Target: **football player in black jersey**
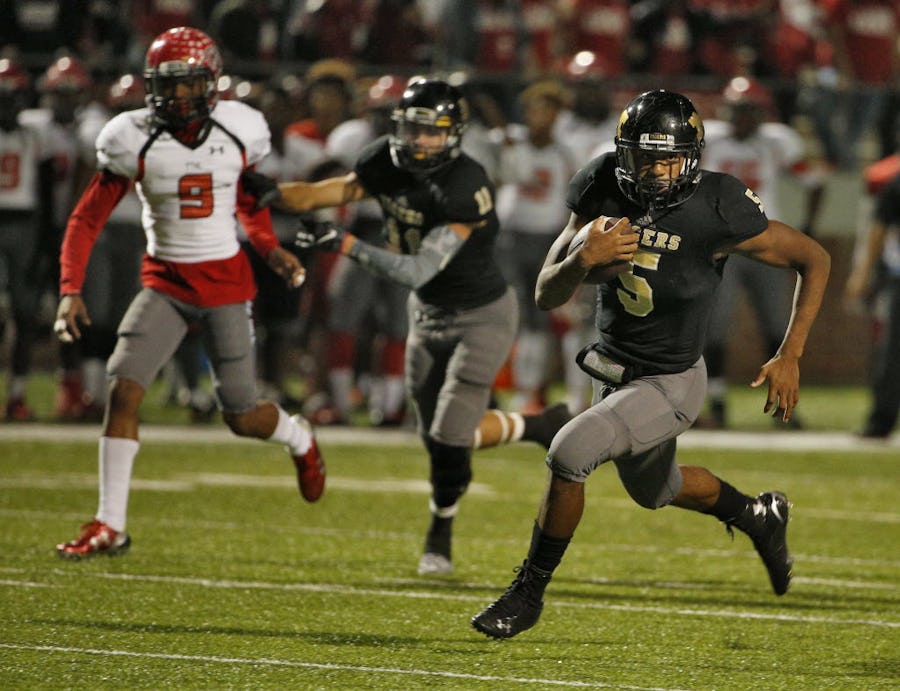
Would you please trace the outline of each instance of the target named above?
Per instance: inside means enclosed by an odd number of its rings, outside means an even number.
[[[301,249],[342,252],[377,274],[412,288],[408,304],[409,329],[405,357],[405,385],[416,406],[418,429],[430,458],[431,520],[418,570],[420,574],[451,574],[451,526],[458,504],[472,477],[471,448],[520,439],[548,442],[569,416],[564,404],[546,409],[541,416],[527,416],[487,410],[495,376],[507,358],[518,330],[518,306],[514,291],[506,283],[493,255],[499,225],[494,206],[494,189],[482,166],[460,149],[467,118],[467,104],[458,89],[439,79],[411,79],[392,115],[393,131],[363,148],[351,173],[317,182],[275,183],[254,173],[242,178],[245,188],[255,193],[262,205],[272,198],[283,208],[299,212],[340,205],[372,197],[381,205],[387,249],[376,247],[335,226],[321,225],[299,232],[297,242]]]
[[[676,437],[692,424],[703,405],[707,376],[702,354],[714,294],[727,256],[733,252],[776,266],[795,269],[799,276],[792,317],[777,354],[762,366],[751,386],[769,385],[764,411],[789,421],[798,400],[800,358],[821,303],[830,268],[830,255],[811,238],[779,221],[767,219],[756,195],[733,176],[700,170],[703,124],[691,101],[680,94],[660,90],[645,93],[633,99],[620,116],[614,152],[595,158],[572,178],[567,199],[571,219],[549,251],[537,282],[537,305],[548,310],[563,304],[584,280],[598,283],[597,342],[582,350],[578,361],[595,379],[594,405],[567,423],[553,440],[546,459],[550,471],[547,489],[536,519],[529,552],[513,583],[502,596],[471,620],[474,628],[494,638],[509,638],[533,626],[541,614],[543,593],[583,514],[585,479],[597,466],[612,460],[627,492],[638,505],[652,509],[670,505],[709,514],[749,535],[763,561],[776,595],[785,594],[790,582],[792,561],[785,541],[789,504],[781,492],[765,492],[752,499],[703,468],[676,464]],[[571,239],[587,224],[591,226],[584,244],[569,253]],[[603,217],[620,218],[613,225]]]

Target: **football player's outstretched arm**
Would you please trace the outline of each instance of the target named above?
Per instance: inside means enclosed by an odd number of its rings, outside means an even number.
[[[462,223],[451,223],[431,229],[424,237],[416,254],[402,254],[373,246],[344,231],[333,229],[329,237],[323,237],[328,244],[323,245],[321,239],[298,244],[307,248],[317,246],[322,249],[332,249],[350,257],[373,273],[413,289],[422,287],[443,270],[463,246],[473,230],[472,226]]]
[[[566,303],[582,282],[598,283],[610,280],[626,269],[638,246],[638,236],[627,218],[621,219],[613,226],[606,228],[606,217],[601,216],[597,219],[589,219],[572,213],[567,225],[552,244],[537,279],[535,291],[535,302],[541,310],[550,310]],[[585,240],[577,250],[569,251],[570,243],[580,229],[590,222],[591,228]]]
[[[320,208],[334,207],[363,199],[369,196],[367,192],[360,182],[355,172],[315,182],[291,182],[279,183],[280,199],[278,203],[279,207],[290,211],[305,212]]]
[[[830,271],[830,255],[817,241],[782,222],[770,220],[767,229],[760,234],[738,244],[732,251],[777,267],[795,269],[798,277],[792,313],[782,343],[774,357],[764,364],[751,386],[756,388],[768,379],[769,389],[763,412],[781,416],[785,422],[789,421],[799,398],[799,360],[802,355],[813,323],[820,309]]]

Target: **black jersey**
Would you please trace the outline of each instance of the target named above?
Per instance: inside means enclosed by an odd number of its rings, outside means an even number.
[[[639,365],[646,372],[675,373],[689,368],[702,354],[711,310],[725,262],[712,259],[718,248],[759,234],[767,227],[768,221],[755,194],[733,176],[703,170],[695,193],[681,205],[652,213],[653,218],[626,198],[619,188],[615,176],[615,154],[604,154],[590,162],[572,178],[567,197],[567,206],[577,215],[592,219],[602,215],[629,218],[641,227],[639,247],[630,268],[609,282],[599,285],[596,323],[601,339],[601,349],[616,360]]]
[[[499,226],[494,206],[494,189],[481,165],[463,153],[449,165],[426,178],[418,177],[393,165],[387,135],[374,141],[361,151],[354,170],[366,191],[377,199],[383,211],[385,240],[394,249],[405,254],[417,254],[422,239],[432,228],[452,223],[465,223],[474,227],[473,232],[450,262],[430,281],[415,292],[424,303],[452,311],[482,306],[499,298],[508,288],[495,259],[494,248]]]

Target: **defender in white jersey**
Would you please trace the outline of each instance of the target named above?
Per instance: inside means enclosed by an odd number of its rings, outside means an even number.
[[[41,130],[25,122],[21,116],[29,99],[30,81],[24,68],[11,59],[3,58],[0,62],[0,292],[8,291],[14,331],[6,390],[7,398],[1,417],[6,420],[21,421],[33,419],[34,415],[25,398],[33,345],[37,331],[36,317],[40,291],[33,272],[39,241],[49,222],[49,202],[40,197],[41,190],[48,191],[51,168]],[[0,341],[6,326],[5,319],[0,316]]]
[[[785,220],[778,196],[784,175],[794,176],[808,191],[805,217],[795,224],[808,233],[817,213],[822,190],[822,180],[808,162],[803,141],[799,133],[787,124],[772,121],[773,101],[767,89],[756,81],[738,76],[729,82],[723,93],[723,109],[727,120],[707,121],[704,168],[733,175],[754,191],[761,200],[768,218]],[[722,281],[717,291],[717,301],[712,313],[704,356],[708,372],[709,415],[698,419],[698,427],[722,428],[727,424],[726,393],[726,352],[740,291],[746,294],[759,322],[766,356],[771,357],[778,349],[791,312],[796,280],[790,273],[734,254],[726,263]],[[801,427],[799,417],[794,416],[790,425],[795,428]]]
[[[555,123],[569,96],[556,80],[540,80],[529,85],[518,97],[522,112],[522,123],[506,127],[505,141],[499,157],[499,188],[497,194],[497,211],[502,230],[498,241],[502,268],[517,294],[521,319],[512,365],[516,394],[513,409],[533,412],[545,406],[552,365],[558,360],[575,371],[574,379],[566,378],[569,409],[576,413],[584,409],[590,380],[575,366],[575,356],[583,343],[577,339],[577,349],[568,357],[559,355],[555,333],[564,318],[558,313],[553,321],[548,311],[538,310],[534,300],[534,290],[541,265],[566,218],[565,208],[559,202],[565,197],[569,182],[576,169],[570,152],[553,133]],[[577,382],[584,382],[587,387],[579,387]]]
[[[277,403],[257,400],[254,346],[249,307],[256,290],[249,261],[238,245],[236,216],[242,223],[255,249],[275,272],[297,287],[305,274],[297,257],[279,246],[268,211],[255,210],[255,200],[244,193],[238,180],[242,172],[259,162],[269,151],[269,128],[259,112],[240,102],[217,102],[216,83],[222,68],[217,46],[204,32],[181,26],[167,31],[155,39],[146,53],[145,74],[149,107],[122,113],[106,124],[96,140],[99,170],[68,220],[61,256],[60,302],[55,330],[63,341],[81,337],[80,327],[91,322],[80,293],[91,248],[112,211],[134,181],[142,206],[142,222],[148,243],[141,270],[142,286],[119,325],[117,345],[106,366],[110,387],[99,451],[100,495],[98,512],[75,540],[56,546],[59,556],[72,559],[124,553],[131,544],[125,526],[131,470],[138,448],[138,409],[147,389],[194,323],[201,326],[212,370],[215,392],[226,423],[235,434],[283,444],[294,459],[301,493],[308,501],[317,501],[324,488],[324,466],[309,424],[299,416],[290,417]]]

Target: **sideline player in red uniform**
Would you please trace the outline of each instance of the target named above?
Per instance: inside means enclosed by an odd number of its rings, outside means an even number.
[[[788,422],[799,399],[799,361],[823,296],[830,268],[830,256],[817,242],[792,227],[766,217],[758,196],[732,175],[700,170],[700,156],[704,141],[704,124],[690,100],[680,94],[659,90],[645,93],[633,99],[620,116],[615,151],[592,160],[573,177],[566,201],[572,215],[550,250],[538,279],[535,297],[540,308],[551,309],[567,301],[584,280],[598,283],[597,342],[583,350],[585,368],[594,378],[594,405],[570,421],[556,435],[546,456],[550,479],[536,519],[527,558],[507,591],[471,620],[476,629],[494,638],[509,638],[533,626],[541,615],[543,594],[583,515],[586,479],[600,465],[612,461],[627,492],[636,503],[650,510],[670,505],[711,515],[748,535],[766,568],[775,594],[784,595],[790,584],[792,562],[785,539],[790,503],[780,491],[749,497],[702,467],[676,463],[676,437],[689,428],[701,410],[706,390],[706,368],[702,356],[707,325],[726,258],[733,253],[798,272],[798,289],[791,318],[777,353],[762,366],[752,386],[769,382],[765,410]],[[590,229],[580,249],[568,251],[574,236],[586,224]]]
[[[309,424],[299,416],[290,417],[277,403],[257,400],[254,345],[249,305],[256,289],[249,261],[238,245],[236,214],[255,248],[272,270],[295,286],[303,282],[304,270],[297,257],[279,246],[268,210],[258,210],[239,182],[241,173],[255,165],[270,151],[269,129],[261,113],[239,101],[218,101],[216,84],[222,68],[218,47],[203,31],[180,26],[158,36],[147,50],[144,74],[149,107],[122,113],[108,122],[97,138],[98,171],[69,219],[61,254],[60,302],[55,329],[62,341],[80,338],[80,326],[91,322],[80,293],[91,248],[114,207],[134,182],[143,206],[142,220],[148,244],[141,271],[143,288],[132,302],[119,327],[117,345],[107,364],[110,387],[99,450],[100,492],[98,512],[75,540],[56,546],[59,556],[72,559],[124,553],[131,544],[125,528],[131,469],[138,450],[138,410],[149,385],[176,350],[192,323],[200,323],[213,373],[214,388],[225,422],[235,434],[284,444],[295,462],[301,494],[307,501],[316,501],[324,490],[325,467]]]

